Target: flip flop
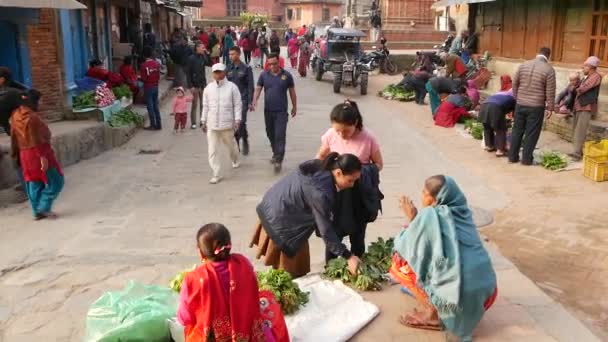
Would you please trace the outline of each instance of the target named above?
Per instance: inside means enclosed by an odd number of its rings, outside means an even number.
[[[435,324],[421,320],[413,315],[407,314],[405,315],[400,315],[399,319],[399,323],[405,326],[412,328],[425,330],[438,331],[442,331],[443,329],[439,322]]]

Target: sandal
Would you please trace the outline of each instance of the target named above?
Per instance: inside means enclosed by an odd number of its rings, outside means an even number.
[[[423,319],[416,316],[417,312],[415,314],[411,314],[401,315],[399,318],[399,323],[405,326],[412,328],[426,330],[438,331],[442,331],[443,328],[439,320],[435,321],[427,321]]]
[[[487,152],[494,152],[497,150],[494,148],[486,147],[483,149]]]
[[[502,151],[501,152],[500,150],[496,152],[496,157],[502,157],[506,156],[506,153]]]

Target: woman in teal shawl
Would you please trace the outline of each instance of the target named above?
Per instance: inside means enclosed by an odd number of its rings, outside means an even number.
[[[230,29],[227,29],[224,37],[223,48],[222,46],[223,52],[223,60],[225,65],[228,66],[232,63],[231,62],[229,58],[229,52],[230,48],[234,47],[235,45],[233,38],[231,34],[232,34]]]
[[[424,309],[402,316],[400,322],[409,327],[437,330],[444,328],[463,341],[471,341],[473,331],[481,319],[484,313],[492,304],[496,297],[496,277],[489,256],[482,244],[465,197],[453,179],[439,174],[426,180],[422,196],[423,208],[419,213],[409,198],[401,197],[401,209],[410,220],[409,227],[400,232],[395,239],[395,255],[391,271],[415,296]]]

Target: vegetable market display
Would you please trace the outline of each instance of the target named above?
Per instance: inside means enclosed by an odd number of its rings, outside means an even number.
[[[124,84],[120,86],[112,88],[112,91],[114,95],[117,99],[128,98],[132,98],[132,93],[128,85]]]
[[[104,85],[103,85],[96,87],[95,97],[98,107],[105,107],[113,104],[116,99],[111,89],[110,89]]]
[[[78,110],[80,110],[88,108],[93,108],[97,107],[97,102],[95,96],[95,92],[91,91],[86,91],[77,96],[73,97],[73,109]]]
[[[378,93],[378,95],[386,99],[392,99],[402,101],[415,101],[415,92],[406,90],[405,88],[399,85],[395,85],[391,84],[391,85],[386,86],[383,90]]]
[[[555,152],[547,152],[542,154],[542,158],[541,165],[545,168],[553,171],[565,168],[568,164],[567,159],[563,154]]]
[[[134,123],[137,127],[144,125],[144,117],[141,115],[129,109],[124,108],[112,115],[111,119],[110,119],[109,123],[111,127],[122,127],[127,126]]]
[[[380,290],[391,265],[392,259],[394,241],[392,238],[387,240],[380,238],[375,242],[371,243],[361,259],[358,270],[357,275],[353,275],[349,272],[347,261],[342,258],[333,259],[326,264],[323,275],[330,279],[337,279],[361,291]]]
[[[471,134],[471,135],[474,139],[481,140],[483,137],[483,131],[484,131],[482,123],[474,119],[470,119],[465,121],[465,131],[466,131]]]
[[[291,275],[287,272],[283,270],[278,270],[270,269],[263,272],[257,272],[258,285],[260,290],[267,290],[272,292],[275,298],[279,303],[284,314],[289,315],[298,311],[300,307],[309,302],[309,293],[301,291],[297,283],[293,282]]]

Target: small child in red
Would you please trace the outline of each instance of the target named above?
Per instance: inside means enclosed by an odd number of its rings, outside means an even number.
[[[173,109],[172,111],[175,118],[175,122],[174,129],[176,134],[179,127],[182,133],[184,132],[187,121],[187,113],[193,99],[192,95],[185,96],[185,91],[181,86],[175,89],[176,93],[176,97],[174,99]]]

